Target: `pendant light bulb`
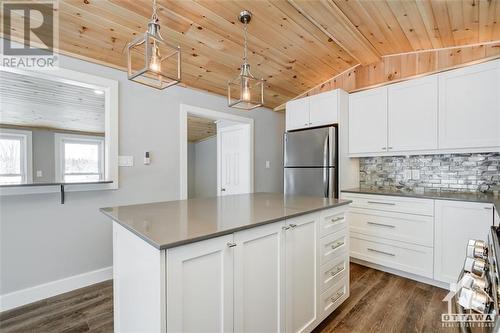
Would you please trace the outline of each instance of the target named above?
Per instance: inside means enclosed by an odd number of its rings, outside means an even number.
[[[152,55],[150,60],[150,64],[149,66],[151,70],[158,73],[161,72],[161,57],[160,52],[158,47],[155,42],[152,49]]]
[[[242,93],[242,99],[245,101],[250,101],[251,99],[251,94],[250,90],[249,81],[247,78],[244,78],[243,81],[244,81],[242,85],[243,86]]]

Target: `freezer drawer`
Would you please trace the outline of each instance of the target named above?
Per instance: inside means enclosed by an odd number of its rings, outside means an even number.
[[[284,168],[284,190],[285,194],[302,195],[309,196],[334,197],[337,192],[336,189],[336,179],[335,168]]]

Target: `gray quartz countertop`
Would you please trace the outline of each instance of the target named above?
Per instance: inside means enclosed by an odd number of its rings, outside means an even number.
[[[158,249],[165,249],[227,234],[265,224],[298,216],[320,210],[348,204],[352,201],[329,198],[298,196],[288,196],[278,193],[252,193],[254,194],[231,195],[218,197],[193,199],[133,205],[102,208],[101,212],[146,241]]]
[[[354,188],[341,191],[344,193],[370,194],[377,195],[396,196],[403,197],[424,198],[438,200],[448,200],[465,201],[487,203],[493,203],[498,211],[500,207],[500,197],[491,193],[473,192],[436,191],[424,191],[424,192],[400,190],[391,188]]]

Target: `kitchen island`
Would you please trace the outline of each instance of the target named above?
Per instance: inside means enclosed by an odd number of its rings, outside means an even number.
[[[279,332],[308,332],[314,328],[349,296],[348,231],[345,213],[350,201],[325,198],[291,196],[275,193],[248,194],[104,208],[100,210],[113,220],[114,332],[134,331],[163,332]]]

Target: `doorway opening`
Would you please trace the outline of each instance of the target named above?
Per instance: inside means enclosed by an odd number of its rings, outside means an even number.
[[[180,199],[208,197],[236,194],[249,193],[253,192],[254,182],[253,169],[254,161],[253,144],[253,119],[181,104],[180,125]]]

